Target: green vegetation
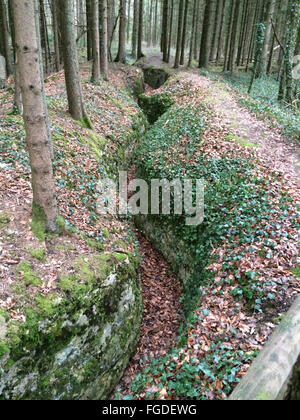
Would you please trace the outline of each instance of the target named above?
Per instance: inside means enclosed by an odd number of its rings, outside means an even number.
[[[41,279],[32,271],[31,264],[28,262],[24,262],[19,264],[17,268],[17,272],[22,275],[25,282],[26,286],[32,286],[30,285],[37,287],[41,285],[42,283]]]
[[[10,215],[6,212],[1,212],[0,215],[0,229],[4,228],[4,227],[10,223],[10,219],[11,219]]]
[[[300,278],[300,267],[298,264],[298,266],[291,270],[291,272],[295,277]]]
[[[40,249],[29,249],[29,254],[34,258],[39,261],[44,262],[46,261],[46,250],[44,249],[38,248]]]
[[[150,124],[152,124],[156,122],[160,116],[161,116],[170,109],[170,107],[174,104],[174,100],[170,94],[166,93],[158,94],[152,96],[148,96],[144,94],[140,95],[138,99],[139,106],[142,108],[146,115]]]
[[[250,81],[251,75],[247,73],[238,72],[233,74],[227,73],[206,73],[207,76],[217,77],[226,81],[235,90],[244,95],[237,95],[237,99],[239,103],[247,108],[254,113],[260,118],[266,119],[277,128],[281,130],[288,138],[300,142],[300,124],[299,126],[300,113],[297,107],[287,104],[278,102],[278,90],[279,82],[272,76],[265,76],[254,81],[250,97],[247,93]]]
[[[172,268],[179,273],[185,268],[190,274],[184,280],[183,289],[184,293],[183,302],[184,314],[177,348],[163,359],[154,361],[136,377],[132,385],[133,397],[155,382],[161,390],[165,387],[177,397],[201,398],[212,387],[216,388],[216,383],[221,383],[220,391],[228,395],[239,380],[236,376],[242,364],[248,363],[255,357],[256,353],[247,354],[243,351],[235,351],[229,346],[223,344],[230,340],[225,334],[220,337],[220,342],[213,345],[202,360],[181,361],[180,350],[187,340],[187,329],[192,327],[200,318],[194,314],[202,310],[204,318],[210,312],[201,307],[201,299],[214,280],[214,273],[209,268],[217,259],[211,252],[224,244],[225,250],[221,263],[222,278],[215,282],[216,289],[224,283],[232,286],[232,295],[237,302],[243,301],[250,311],[261,313],[265,304],[272,305],[275,297],[262,286],[259,273],[249,270],[240,270],[240,263],[247,251],[256,252],[252,246],[256,242],[263,242],[266,258],[270,258],[274,244],[272,239],[287,216],[290,200],[284,193],[276,192],[271,189],[272,176],[257,171],[256,161],[245,157],[235,157],[225,154],[219,157],[212,157],[210,153],[206,153],[203,132],[207,129],[210,116],[207,109],[201,106],[175,106],[162,116],[146,134],[138,151],[139,175],[149,182],[153,179],[182,179],[189,178],[205,180],[205,217],[203,223],[196,227],[186,226],[185,216],[147,216],[153,228],[152,238],[162,252],[168,255],[169,243],[163,244],[160,238],[166,234],[172,244]],[[242,145],[251,148],[255,145],[230,135],[226,140],[233,140]],[[146,398],[155,398],[158,394],[148,393]],[[283,230],[282,235],[288,238],[288,233]],[[277,204],[277,193],[280,199],[280,205]]]
[[[46,217],[41,207],[33,203],[32,212],[32,222],[31,227],[32,231],[35,235],[41,242],[45,242],[46,232]]]

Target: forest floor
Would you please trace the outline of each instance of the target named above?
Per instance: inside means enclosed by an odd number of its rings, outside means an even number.
[[[61,268],[70,257],[70,253],[78,254],[91,252],[90,242],[79,236],[70,244],[70,236],[55,244],[55,254],[51,242],[39,243],[31,229],[31,194],[29,168],[24,145],[24,127],[20,117],[6,115],[12,104],[12,89],[2,89],[0,93],[1,116],[0,211],[0,248],[0,309],[5,310],[13,320],[23,320],[24,315],[9,293],[9,287],[25,273],[17,269],[20,263],[27,261],[41,281],[39,286],[30,285],[32,291],[46,296],[55,290]],[[221,153],[240,154],[258,159],[261,172],[276,174],[279,180],[275,186],[271,183],[270,188],[283,188],[288,196],[299,202],[299,155],[296,148],[282,134],[238,104],[235,92],[227,85],[199,75],[199,71],[179,69],[178,90],[189,92],[176,98],[177,103],[186,103],[196,98],[212,110],[211,128],[206,134],[206,152],[218,157]],[[276,326],[276,319],[288,309],[300,291],[300,279],[291,275],[291,270],[296,264],[298,252],[296,235],[292,227],[286,226],[293,238],[289,241],[278,239],[278,248],[271,258],[257,258],[256,262],[248,254],[240,263],[246,269],[256,270],[277,281],[268,291],[278,298],[276,309],[264,315],[250,314],[246,311],[235,312],[236,303],[230,294],[230,286],[223,286],[223,297],[216,295],[217,286],[213,284],[209,287],[198,313],[202,312],[202,321],[189,331],[188,343],[181,351],[184,361],[188,362],[194,357],[204,359],[209,347],[226,330],[229,338],[228,344],[235,350],[241,348],[249,354],[260,349]],[[93,153],[91,133],[72,121],[66,112],[63,73],[49,77],[46,87],[54,138],[59,162],[56,166],[57,190],[61,214],[69,224],[82,230],[91,241],[98,240],[105,249],[114,250],[122,248],[127,239],[126,224],[119,220],[93,220],[94,212],[89,209],[94,197],[86,201],[87,192],[91,195],[101,170]],[[137,375],[156,358],[167,356],[169,349],[176,346],[177,330],[179,324],[181,289],[178,281],[161,255],[136,231],[142,256],[141,273],[144,301],[144,314],[140,344],[118,388],[121,397],[131,394],[131,385]],[[137,112],[136,104],[124,95],[128,69],[115,67],[111,69],[111,83],[102,83],[99,89],[88,82],[90,67],[83,68],[84,92],[88,112],[92,119],[97,137],[116,136],[120,141],[131,124],[130,117]],[[145,382],[145,389],[134,393],[134,397],[142,399],[148,394],[160,399],[171,399],[175,395],[158,378],[162,376],[154,373],[152,382]],[[209,399],[227,398],[221,381],[216,379],[211,387],[202,393]],[[147,58],[147,64],[160,67],[163,62],[158,54]],[[168,88],[164,86],[155,91],[147,87],[147,94],[164,92]],[[250,365],[246,363],[239,370],[236,376],[241,377]],[[174,362],[179,373],[182,363],[174,356]],[[218,280],[220,268],[217,263],[213,268]],[[108,144],[109,149],[114,153],[114,144]],[[220,258],[226,247],[218,250]],[[130,77],[134,78],[134,70],[129,70]],[[84,187],[82,193],[78,187]]]
[[[298,243],[299,237],[296,229],[287,221],[285,226],[280,225],[278,219],[277,232],[270,232],[277,245],[271,254],[260,250],[262,243],[255,243],[255,256],[249,245],[244,247],[236,244],[236,254],[244,255],[239,264],[240,272],[257,272],[265,282],[266,292],[273,302],[270,307],[265,306],[262,311],[258,298],[258,312],[251,312],[242,304],[237,314],[235,300],[232,296],[233,285],[222,285],[224,274],[221,263],[216,263],[209,267],[215,274],[215,280],[211,286],[205,288],[202,304],[195,313],[200,320],[188,331],[188,343],[178,352],[172,352],[161,361],[154,361],[151,367],[146,368],[137,362],[139,358],[139,351],[118,389],[117,398],[152,399],[173,399],[181,393],[186,396],[196,396],[195,385],[187,386],[187,381],[195,381],[192,367],[186,368],[186,364],[193,366],[193,360],[202,360],[205,366],[206,380],[200,379],[200,374],[195,375],[197,387],[202,386],[201,397],[208,399],[222,399],[226,397],[233,383],[238,381],[247,371],[255,354],[261,349],[276,326],[300,292],[300,284],[299,273],[293,270],[299,263]],[[176,104],[181,105],[199,102],[206,105],[211,112],[210,129],[204,134],[205,142],[203,148],[212,157],[230,156],[243,157],[250,160],[255,159],[258,172],[268,177],[273,176],[278,180],[270,183],[270,190],[277,196],[281,188],[287,196],[292,198],[295,208],[300,201],[299,192],[299,178],[300,162],[298,145],[285,136],[268,121],[259,118],[238,103],[236,92],[225,83],[199,75],[199,70],[186,70],[182,68],[170,72],[177,75],[177,82],[171,81],[171,87],[166,84],[156,91],[147,86],[147,94],[152,95],[167,92],[176,92]],[[155,67],[167,67],[162,61],[160,55],[155,54],[144,59],[143,64]],[[220,370],[227,370],[215,379],[209,369],[213,366],[212,360],[222,359]],[[226,341],[221,350],[217,348],[214,353],[209,349],[226,333]],[[214,252],[221,260],[228,252],[225,245]],[[237,355],[241,351],[250,358],[240,363]],[[285,231],[289,232],[290,240],[280,238],[281,234],[285,235]],[[229,271],[229,278],[233,282],[234,276]],[[289,214],[293,217],[295,209]]]

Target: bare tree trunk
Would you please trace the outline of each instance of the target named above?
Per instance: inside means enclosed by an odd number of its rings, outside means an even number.
[[[7,5],[6,0],[0,0],[0,23],[1,25],[0,30],[0,34],[3,41],[4,53],[4,54],[6,61],[6,65],[7,75],[9,75],[13,73],[11,61],[11,49],[9,41],[9,31],[8,20]]]
[[[119,45],[117,57],[116,56],[115,62],[120,62],[125,63],[126,59],[125,52],[125,47],[126,27],[126,0],[120,0],[120,16],[119,37]]]
[[[162,41],[163,61],[166,62],[167,62],[168,50],[168,20],[169,6],[169,2],[168,0],[164,0],[163,2],[163,6],[162,35]]]
[[[138,45],[137,58],[138,60],[143,57],[144,57],[144,55],[142,51],[143,33],[143,20],[144,12],[143,8],[144,4],[143,0],[139,0],[139,19],[138,38]]]
[[[59,29],[58,15],[57,4],[56,0],[52,0],[52,11],[53,31],[54,42],[55,60],[55,67],[57,72],[60,71],[61,67],[61,53],[60,55],[61,47]]]
[[[24,111],[24,121],[26,133],[26,140],[29,153],[32,176],[33,200],[34,208],[44,213],[47,223],[47,230],[51,232],[57,232],[57,227],[56,223],[58,215],[57,204],[55,194],[55,187],[49,143],[46,119],[47,110],[44,103],[43,96],[44,89],[40,63],[39,47],[36,34],[35,6],[33,1],[13,0],[14,15],[16,35],[16,44],[23,101]]]
[[[192,67],[193,57],[194,48],[195,36],[196,24],[197,10],[197,6],[198,0],[194,0],[193,14],[192,29],[190,43],[190,51],[189,56],[188,67]]]
[[[261,67],[260,72],[261,75],[265,75],[267,71],[268,59],[270,51],[270,44],[272,29],[272,23],[274,12],[275,12],[276,0],[270,0],[267,13],[266,32],[265,37]]]
[[[174,67],[175,69],[179,68],[179,64],[181,51],[182,39],[183,17],[184,9],[184,0],[180,0],[179,6],[178,17],[178,26],[177,43],[175,60]]]
[[[100,57],[101,55],[100,64],[100,68],[102,76],[104,80],[108,80],[108,29],[107,4],[107,0],[100,0],[101,22],[101,31],[100,52]]]
[[[79,70],[79,66],[77,49],[75,28],[74,25],[75,19],[72,0],[59,0],[58,4],[59,6],[60,26],[62,34],[62,46],[67,93],[70,113],[75,120],[80,121],[88,127],[91,127],[91,123],[86,113],[83,99],[81,82]]]
[[[186,41],[187,25],[187,21],[189,4],[189,0],[185,0],[185,4],[184,19],[183,27],[182,40],[181,50],[180,65],[184,65],[185,59],[185,51]]]
[[[138,0],[134,0],[134,13],[133,20],[132,39],[132,57],[135,58],[136,58],[137,54],[137,46],[138,28],[139,10],[139,4]]]
[[[206,4],[204,16],[204,21],[202,34],[200,51],[199,64],[199,68],[207,68],[209,65],[210,50],[211,42],[210,29],[211,31],[211,21],[214,4],[214,0],[209,0]]]
[[[92,0],[91,4],[92,16],[92,35],[93,51],[93,55],[92,76],[91,81],[94,83],[99,83],[100,79],[100,47],[99,24],[99,1],[97,0]]]

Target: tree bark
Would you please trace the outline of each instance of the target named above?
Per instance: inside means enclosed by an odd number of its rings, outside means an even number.
[[[184,0],[180,0],[179,4],[178,19],[178,27],[177,40],[176,53],[174,67],[175,69],[179,68],[180,56],[181,52],[182,40],[183,17],[184,9]]]
[[[72,0],[59,0],[58,2],[60,22],[60,26],[62,35],[62,47],[64,62],[65,77],[70,114],[75,120],[80,121],[90,128],[92,126],[86,113],[83,98],[79,67],[76,39],[75,27],[74,25],[75,19]]]
[[[92,35],[93,51],[93,55],[92,76],[91,81],[94,83],[99,83],[100,79],[100,46],[99,23],[99,1],[97,0],[92,0],[91,4],[92,16]]]
[[[120,15],[119,36],[119,45],[117,57],[116,56],[115,62],[118,62],[125,63],[126,59],[125,52],[125,47],[126,27],[126,0],[120,0]]]
[[[35,6],[34,1],[13,0],[14,19],[15,23],[16,45],[19,67],[20,82],[21,86],[24,110],[23,115],[26,133],[26,141],[28,149],[32,174],[33,203],[36,208],[43,212],[46,218],[46,226],[48,231],[53,232],[57,232],[57,227],[56,223],[58,215],[57,204],[55,194],[55,187],[47,127],[47,110],[45,106],[43,98],[44,86],[41,71],[39,48],[36,35]]]
[[[189,0],[185,0],[185,8],[184,15],[183,28],[182,37],[181,50],[180,65],[184,65],[185,59],[185,48],[186,44],[187,26],[187,21],[189,5]]]
[[[138,35],[138,43],[137,58],[138,60],[143,57],[144,57],[144,55],[142,51],[143,33],[143,20],[144,12],[143,8],[144,4],[143,0],[139,0],[139,16]]]
[[[101,74],[104,79],[104,80],[108,80],[108,46],[107,48],[108,42],[108,27],[107,4],[107,0],[100,0],[100,8],[101,14],[100,12],[101,22],[101,29],[100,52],[100,68]]]
[[[211,41],[211,35],[210,37],[211,29],[211,20],[214,4],[214,0],[207,0],[205,8],[203,28],[201,42],[199,62],[199,68],[208,68],[209,64],[210,51]]]
[[[6,64],[7,76],[11,75],[13,72],[11,61],[11,49],[9,41],[9,31],[8,20],[7,5],[6,0],[0,0],[0,21],[1,25],[0,30],[0,34],[3,41],[3,54],[6,60]]]

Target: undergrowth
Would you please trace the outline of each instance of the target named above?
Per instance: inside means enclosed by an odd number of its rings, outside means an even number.
[[[248,95],[248,90],[250,82],[251,76],[249,73],[243,73],[239,72],[234,74],[228,73],[217,73],[217,77],[222,79],[229,83],[232,88],[243,95],[237,97],[237,101],[259,117],[270,121],[272,125],[282,130],[282,133],[292,140],[300,142],[300,111],[297,107],[297,102],[299,106],[299,99],[292,105],[278,102],[278,96],[279,82],[272,76],[268,76],[255,80],[252,89],[251,95]],[[208,76],[216,77],[216,73],[207,73]],[[298,99],[300,96],[300,91],[298,88]]]
[[[177,272],[183,267],[188,267],[191,274],[183,286],[184,293],[182,323],[179,331],[178,348],[174,349],[162,360],[153,360],[135,379],[131,385],[132,394],[124,398],[137,398],[142,391],[146,391],[146,399],[156,398],[166,389],[176,398],[190,398],[205,399],[204,396],[217,381],[221,381],[224,394],[229,395],[239,380],[236,375],[242,364],[248,363],[256,356],[255,352],[247,353],[235,350],[231,347],[223,344],[230,339],[224,334],[211,346],[204,359],[197,360],[183,350],[188,336],[187,332],[199,319],[194,310],[201,308],[201,296],[205,295],[206,289],[214,279],[214,273],[207,268],[215,261],[211,251],[226,243],[226,252],[223,258],[223,273],[230,269],[233,274],[233,279],[220,279],[236,286],[231,293],[238,302],[243,301],[250,311],[262,312],[263,306],[274,300],[275,296],[267,292],[261,285],[258,273],[251,271],[240,273],[239,262],[243,257],[246,246],[250,251],[255,242],[263,240],[265,255],[271,255],[274,244],[272,240],[274,233],[289,236],[283,228],[290,199],[283,194],[277,203],[277,195],[270,186],[273,177],[256,172],[256,161],[248,158],[226,155],[216,158],[205,152],[204,130],[208,127],[209,115],[207,110],[201,106],[182,105],[174,107],[161,117],[145,136],[138,151],[139,175],[149,183],[154,179],[205,179],[205,215],[203,223],[197,227],[187,226],[185,222],[186,215],[148,216],[152,221],[154,230],[157,226],[160,232],[171,232],[175,236],[173,269]],[[151,391],[151,385],[155,385],[158,391]],[[203,307],[203,317],[209,315]],[[279,227],[278,218],[283,223]]]

